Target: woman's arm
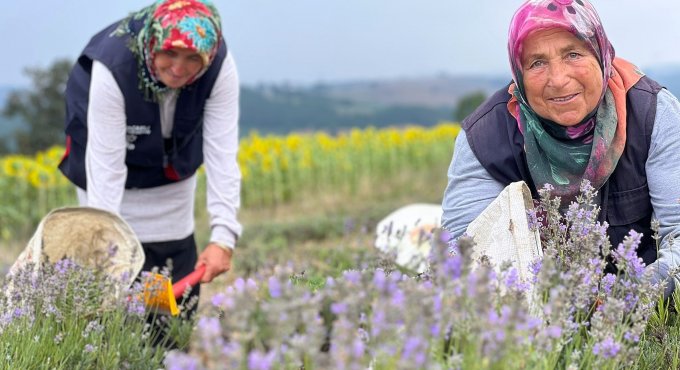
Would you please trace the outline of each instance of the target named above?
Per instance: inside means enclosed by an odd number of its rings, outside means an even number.
[[[206,103],[204,114],[204,138],[203,147],[207,180],[207,208],[210,216],[211,234],[210,240],[231,248],[235,246],[236,239],[240,236],[242,228],[237,219],[237,212],[240,205],[240,193],[241,175],[237,161],[238,139],[239,99],[239,81],[236,67],[230,51],[224,61],[210,97]]]
[[[657,110],[646,167],[647,179],[654,213],[653,217],[659,221],[661,241],[659,248],[658,259],[646,268],[653,271],[653,281],[669,280],[665,293],[667,297],[672,293],[674,286],[673,280],[668,278],[680,267],[680,167],[678,163],[680,159],[680,104],[674,96],[665,89],[659,92],[657,99]]]
[[[500,194],[504,187],[501,183],[491,177],[481,164],[472,151],[467,141],[465,133],[461,131],[457,136],[453,158],[448,173],[448,185],[444,194],[442,206],[443,210],[442,227],[449,231],[456,239],[463,234],[471,222]]]
[[[101,63],[93,61],[87,117],[88,133],[85,162],[87,185],[87,204],[82,205],[104,209],[119,214],[127,175],[127,168],[125,164],[126,150],[126,120],[123,95],[111,72]]]

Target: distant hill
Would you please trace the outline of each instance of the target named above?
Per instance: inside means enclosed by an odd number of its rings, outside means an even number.
[[[336,83],[321,83],[309,86],[275,85],[264,85],[253,87],[243,87],[241,93],[241,130],[244,134],[251,130],[263,132],[284,133],[294,131],[324,130],[332,132],[350,127],[383,126],[409,124],[432,125],[445,120],[451,120],[457,102],[466,95],[481,91],[488,95],[507,83],[510,79],[487,77],[463,76],[451,76],[443,74],[433,77],[362,81],[355,81]]]
[[[655,80],[665,87],[677,97],[680,97],[680,65],[668,65],[666,66],[655,67],[647,68],[643,68],[643,70],[647,75]]]
[[[314,86],[313,91],[334,98],[355,102],[369,103],[385,106],[396,106],[407,105],[427,107],[452,109],[461,98],[472,93],[481,91],[489,95],[510,81],[510,77],[504,78],[481,76],[453,76],[445,74],[441,74],[436,76],[419,78],[404,78],[388,80],[364,81],[349,82],[332,84],[319,84]]]
[[[263,86],[253,88],[241,87],[241,132],[245,134],[253,130],[263,133],[277,133],[281,134],[293,131],[323,130],[332,132],[353,127],[365,127],[370,125],[380,127],[391,125],[414,124],[431,125],[441,121],[452,119],[453,103],[448,106],[427,106],[417,103],[405,102],[401,104],[386,104],[375,101],[344,97],[340,95],[334,96],[316,87]]]
[[[322,130],[334,132],[352,127],[383,126],[410,124],[432,125],[444,120],[451,120],[457,103],[463,96],[480,91],[489,95],[509,82],[511,77],[465,76],[439,75],[430,77],[346,82],[296,86],[283,84],[275,85],[241,86],[241,134],[245,135],[254,130],[264,134],[284,134],[294,131],[305,131]],[[680,97],[680,65],[642,68],[648,75],[658,81],[676,95]],[[7,119],[0,114],[0,141],[22,126],[22,122]],[[4,105],[12,87],[0,86],[0,110]],[[62,125],[62,117],[57,117],[54,124]]]

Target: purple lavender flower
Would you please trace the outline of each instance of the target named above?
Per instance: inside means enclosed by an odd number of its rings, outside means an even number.
[[[355,270],[348,270],[350,271],[345,271],[343,274],[344,279],[349,282],[356,285],[361,283],[361,273]]]
[[[542,320],[535,317],[529,316],[525,320],[521,322],[517,325],[517,329],[524,331],[530,331],[535,329],[539,327],[543,322]]]
[[[404,292],[400,289],[395,286],[394,291],[390,293],[392,294],[391,302],[393,306],[393,307],[400,308],[402,307],[404,303],[406,298]]]
[[[603,341],[599,342],[594,345],[592,350],[594,354],[602,358],[607,359],[611,359],[617,356],[621,349],[621,344],[615,341],[610,337],[606,337]]]
[[[13,317],[16,318],[20,318],[25,315],[25,311],[21,309],[23,308],[16,307],[13,312]]]
[[[529,268],[532,275],[532,282],[535,283],[538,281],[538,276],[540,272],[542,267],[543,261],[541,257],[539,257],[529,263]]]
[[[513,267],[506,271],[506,274],[504,283],[506,287],[512,290],[520,292],[526,292],[530,288],[530,284],[521,281],[519,274],[516,268]]]
[[[642,277],[645,265],[642,259],[637,254],[636,250],[641,241],[642,235],[632,230],[631,230],[623,242],[619,244],[616,250],[612,253],[617,263],[618,267],[634,278],[638,279]]]
[[[359,338],[355,338],[355,339],[352,343],[352,356],[355,358],[359,359],[363,357],[365,352],[365,345],[363,341]]]
[[[274,276],[273,276],[268,279],[268,282],[269,292],[272,298],[277,298],[281,297],[282,293],[281,285],[278,279]]]
[[[616,275],[609,273],[608,272],[601,280],[601,287],[603,292],[607,295],[611,293],[612,288],[614,285],[616,281]]]
[[[257,350],[253,350],[248,356],[248,369],[255,370],[271,370],[274,363],[275,352],[271,351],[267,353],[263,353]]]
[[[384,311],[380,310],[375,311],[372,316],[371,335],[375,337],[375,336],[379,335],[382,330],[384,329],[386,316]]]
[[[0,328],[3,328],[8,326],[13,320],[13,314],[8,312],[0,315]]]
[[[164,360],[164,364],[167,370],[198,370],[202,368],[199,363],[198,359],[195,358],[183,352],[179,351],[170,351],[166,356]]]
[[[344,314],[347,310],[348,306],[346,303],[342,302],[335,302],[337,303],[332,303],[330,308],[332,313],[336,315]]]
[[[433,303],[432,305],[433,313],[436,315],[440,314],[442,310],[442,297],[439,295],[435,295],[433,298]]]
[[[452,234],[447,230],[445,229],[441,229],[441,231],[439,235],[439,239],[441,243],[448,244],[450,243],[452,238]]]
[[[258,289],[257,283],[251,278],[248,278],[246,282],[246,287],[248,290],[255,291]]]
[[[453,280],[461,277],[463,268],[463,260],[462,255],[458,254],[451,257],[446,258],[443,264],[442,269],[443,272],[446,277]]]
[[[377,269],[374,274],[373,281],[373,285],[379,290],[383,290],[385,286],[387,280],[386,277],[384,270],[380,269]]]
[[[638,295],[631,292],[628,292],[625,297],[624,300],[626,307],[627,310],[633,310],[633,309],[637,304],[639,300],[639,299]]]
[[[554,325],[551,325],[546,328],[546,333],[550,338],[554,338],[556,339],[561,337],[562,333],[562,328],[558,326]]]
[[[233,286],[236,290],[237,292],[242,293],[245,291],[245,280],[242,279],[244,278],[239,278],[234,281]]]
[[[423,339],[413,336],[406,339],[402,355],[402,359],[407,360],[412,360],[419,367],[421,367],[425,361],[425,355],[423,351],[424,344]]]
[[[595,192],[595,188],[591,185],[590,181],[586,180],[583,180],[580,185],[580,192],[584,194],[591,194]]]
[[[198,329],[203,337],[209,337],[213,338],[221,335],[221,328],[219,318],[215,317],[201,317],[198,322]]]
[[[233,308],[235,302],[232,298],[228,296],[224,293],[221,292],[216,294],[211,298],[211,302],[214,307],[218,308],[222,308],[226,309]]]
[[[624,335],[624,339],[625,339],[630,342],[637,343],[640,341],[640,336],[637,334],[630,331],[627,331]]]
[[[96,321],[94,319],[92,322],[91,320],[81,334],[82,337],[85,338],[89,337],[90,333],[95,332],[93,333],[98,333],[102,331],[104,327]]]
[[[141,295],[134,294],[129,296],[129,298],[127,301],[127,310],[128,314],[132,315],[141,316],[145,315],[146,311],[144,301]]]
[[[538,211],[537,209],[533,208],[527,211],[527,219],[528,225],[530,230],[534,231],[540,229],[541,225],[541,221],[539,220]]]
[[[519,281],[519,275],[516,268],[515,269],[514,267],[507,270],[505,276],[505,280],[504,282],[507,287],[511,288],[517,285]]]
[[[55,264],[55,269],[58,273],[62,275],[66,275],[69,271],[75,269],[77,266],[74,261],[65,258],[60,260]]]

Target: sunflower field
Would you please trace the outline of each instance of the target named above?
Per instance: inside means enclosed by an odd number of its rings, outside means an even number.
[[[379,129],[371,128],[350,130],[333,136],[323,132],[309,133],[295,133],[284,136],[261,135],[252,133],[240,141],[238,160],[242,174],[242,204],[243,208],[256,207],[275,207],[314,193],[335,193],[350,196],[365,187],[386,186],[395,178],[406,173],[417,176],[434,168],[443,175],[453,152],[453,142],[460,128],[457,124],[443,123],[429,128],[415,126]],[[64,152],[63,147],[52,147],[33,156],[10,155],[0,158],[0,193],[2,197],[0,204],[0,240],[9,240],[27,236],[43,216],[55,207],[77,204],[75,189],[57,168]],[[199,181],[204,178],[202,169],[199,173]]]

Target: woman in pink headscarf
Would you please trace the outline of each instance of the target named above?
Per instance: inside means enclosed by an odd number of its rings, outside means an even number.
[[[597,12],[587,0],[529,0],[522,4],[512,19],[509,32],[508,51],[513,81],[490,98],[461,123],[466,134],[458,136],[443,203],[443,225],[455,236],[461,235],[469,223],[511,182],[525,180],[535,198],[538,190],[548,184],[553,195],[562,197],[563,206],[574,200],[582,180],[587,180],[599,192],[600,220],[608,222],[610,242],[616,247],[632,228],[644,235],[637,253],[648,266],[654,265],[654,280],[669,279],[667,294],[674,288],[669,273],[680,265],[680,252],[668,241],[680,234],[680,165],[680,105],[675,97],[629,62],[615,57],[614,49],[606,35]],[[659,219],[663,239],[658,253],[651,231],[651,218]]]
[[[230,269],[232,252],[242,228],[235,217],[239,206],[240,174],[237,164],[239,83],[235,64],[222,36],[220,19],[216,8],[207,0],[159,0],[153,4],[106,28],[94,36],[86,46],[70,74],[66,90],[66,121],[67,151],[59,169],[77,186],[80,204],[119,213],[130,225],[142,243],[145,253],[145,270],[171,262],[173,280],[180,279],[201,265],[206,267],[202,281],[207,282]],[[211,230],[210,241],[198,256],[194,237],[194,195],[197,184],[196,171],[203,163],[207,173],[207,199]]]

